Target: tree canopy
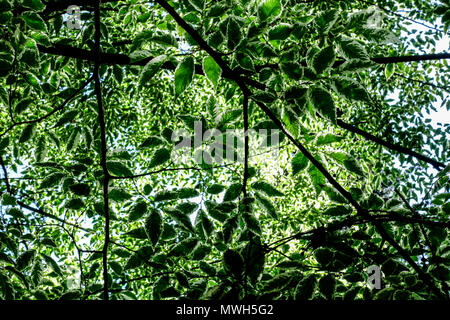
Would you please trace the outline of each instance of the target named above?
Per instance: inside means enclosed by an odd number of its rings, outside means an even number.
[[[430,113],[449,109],[448,54],[436,45],[449,40],[450,2],[399,0],[364,1],[296,0],[100,0],[0,0],[0,80],[0,297],[4,299],[199,299],[432,300],[449,298],[450,270],[450,213],[449,118],[432,121]],[[373,265],[381,268],[381,288],[371,288],[366,271]]]

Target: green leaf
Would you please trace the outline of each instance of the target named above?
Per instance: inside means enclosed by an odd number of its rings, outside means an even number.
[[[46,246],[55,248],[58,247],[58,246],[54,240],[50,238],[43,238],[40,242],[41,244]]]
[[[81,139],[81,133],[80,129],[76,127],[77,128],[74,128],[69,137],[67,141],[66,148],[66,149],[68,152],[74,150],[78,145]]]
[[[13,287],[9,279],[2,271],[0,274],[0,293],[2,293],[4,299],[7,300],[12,300],[15,298],[14,291]]]
[[[315,166],[311,165],[308,169],[308,174],[315,189],[317,195],[319,195],[324,187],[326,183],[326,180],[324,176]]]
[[[242,28],[234,18],[230,17],[231,18],[228,18],[227,30],[226,32],[228,47],[229,50],[233,50],[239,45],[242,40]]]
[[[194,63],[194,59],[192,56],[188,56],[179,64],[175,72],[175,96],[178,97],[189,85],[193,80],[195,68]]]
[[[31,124],[27,124],[22,131],[18,141],[20,143],[24,143],[31,139],[34,135],[36,130],[36,126],[35,123],[29,123]]]
[[[41,11],[44,9],[45,5],[39,0],[22,0],[21,5],[21,6],[32,9],[35,11]]]
[[[316,140],[316,145],[320,146],[323,145],[329,144],[342,141],[344,138],[344,137],[331,134],[328,133],[324,135],[319,135]]]
[[[155,247],[161,235],[163,228],[163,221],[161,215],[158,210],[154,209],[152,209],[147,217],[145,221],[145,229],[150,240]]]
[[[324,189],[331,201],[333,201],[339,203],[347,203],[347,201],[345,197],[334,187],[330,186],[325,186]]]
[[[46,139],[44,135],[41,135],[38,140],[35,151],[35,158],[36,162],[43,162],[47,154],[47,148]]]
[[[188,215],[186,215],[180,211],[175,209],[166,209],[164,212],[171,218],[188,231],[194,234],[195,234],[195,231],[193,227],[190,219]]]
[[[345,292],[344,297],[343,295],[343,300],[347,301],[354,300],[356,296],[359,292],[360,291],[360,287],[354,287]]]
[[[235,56],[238,63],[241,68],[251,71],[255,71],[255,69],[253,61],[250,55],[239,52],[237,52]]]
[[[295,289],[294,296],[295,300],[307,300],[311,298],[314,292],[316,286],[317,280],[315,275],[314,274],[310,274],[304,278],[300,281]]]
[[[223,257],[223,266],[226,272],[230,273],[236,277],[240,277],[243,271],[244,260],[243,259],[239,252],[236,251],[231,249],[228,249],[224,252]]]
[[[153,168],[163,164],[170,160],[171,154],[170,150],[167,149],[163,147],[155,151],[152,157],[148,166],[148,168]]]
[[[186,288],[190,288],[189,282],[188,278],[184,272],[180,272],[180,271],[175,273],[175,276],[178,282],[181,286]]]
[[[158,71],[163,64],[167,61],[168,57],[165,55],[161,55],[152,59],[145,65],[140,74],[138,82],[139,82],[139,86],[142,87],[148,83],[150,79],[152,79],[154,76]]]
[[[24,219],[25,217],[21,209],[14,207],[12,207],[7,210],[7,214],[15,218],[20,219],[18,218]]]
[[[308,89],[308,97],[311,104],[315,109],[319,113],[325,118],[329,120],[333,123],[336,124],[336,108],[333,99],[331,95],[328,91],[323,88],[319,86],[315,86]]]
[[[335,289],[336,285],[336,281],[335,277],[331,274],[327,274],[319,279],[318,284],[319,291],[328,299],[332,299]]]
[[[319,33],[322,34],[329,32],[336,22],[339,16],[339,11],[335,9],[330,9],[332,10],[328,10],[324,11],[317,15],[314,21],[318,28]]]
[[[357,41],[353,39],[344,37],[339,38],[339,43],[341,50],[347,59],[356,59],[366,61],[364,60],[369,60],[369,56],[365,48]]]
[[[27,97],[22,99],[17,103],[17,104],[15,108],[15,112],[18,114],[22,113],[24,111],[32,104],[33,100],[32,98]]]
[[[262,21],[266,21],[268,22],[280,15],[282,9],[281,5],[280,0],[263,0],[260,4],[257,10],[258,18]]]
[[[346,77],[339,76],[334,78],[334,89],[337,93],[346,98],[352,101],[358,101],[370,103],[370,99],[367,92],[362,85],[358,82],[350,78]]]
[[[384,200],[381,197],[374,193],[371,193],[367,200],[367,204],[369,209],[380,209],[382,208],[384,204]]]
[[[228,9],[226,4],[220,3],[213,3],[210,8],[207,14],[208,17],[219,17],[223,15],[227,9]]]
[[[284,196],[284,194],[268,183],[263,181],[258,181],[256,182],[255,182],[251,185],[253,189],[264,192],[266,195],[271,196],[277,197],[278,196]]]
[[[178,199],[178,193],[175,191],[162,191],[160,192],[155,194],[154,199],[155,202],[168,201],[174,200]]]
[[[171,47],[169,46],[178,47],[178,43],[175,37],[172,35],[168,33],[160,33],[153,35],[149,40],[156,43],[161,45],[165,47]]]
[[[257,238],[253,238],[253,241],[248,243],[243,252],[243,256],[247,257],[246,269],[245,271],[249,278],[252,284],[256,284],[261,278],[262,274],[264,270],[265,260],[265,252],[262,245],[261,246],[261,241],[259,237]]]
[[[396,289],[392,287],[388,287],[379,291],[374,295],[373,300],[390,300],[391,297]]]
[[[161,138],[157,136],[151,136],[147,138],[140,144],[139,148],[145,148],[158,146],[162,144],[164,144],[164,140]]]
[[[145,263],[145,260],[141,259],[141,258],[137,253],[133,253],[128,259],[125,265],[124,270],[131,270],[139,267]]]
[[[17,201],[16,202],[16,198],[7,193],[4,193],[2,196],[2,205],[6,205],[4,206],[11,205],[15,205]]]
[[[148,236],[144,227],[140,227],[138,228],[132,229],[124,234],[128,236],[129,236],[133,238],[140,239],[148,239]]]
[[[317,74],[320,74],[326,71],[330,68],[331,68],[335,60],[335,56],[334,49],[332,45],[330,45],[321,50],[316,54],[314,56],[312,60],[312,66],[314,70],[315,70]]]
[[[247,228],[249,230],[258,236],[261,236],[261,227],[260,223],[256,217],[251,213],[246,213],[244,216],[244,221]]]
[[[362,33],[366,39],[370,40],[368,41],[373,41],[379,44],[383,44],[396,43],[400,42],[398,38],[396,36],[392,31],[380,28],[362,28]]]
[[[189,0],[189,2],[193,7],[199,11],[202,11],[204,8],[205,0]]]
[[[31,249],[24,252],[17,258],[16,265],[18,270],[20,271],[24,269],[30,265],[36,253],[37,252],[33,249]]]
[[[74,198],[69,200],[68,200],[65,205],[65,208],[74,210],[78,210],[84,207],[84,201],[78,198]]]
[[[345,168],[353,173],[354,173],[361,176],[365,176],[363,169],[361,165],[357,160],[352,157],[349,157],[343,161],[343,164]]]
[[[386,63],[385,70],[384,68],[386,80],[389,80],[393,74],[395,70],[395,64],[393,63],[388,63],[387,65]]]
[[[190,254],[194,249],[198,243],[198,239],[196,238],[191,237],[183,240],[175,245],[170,251],[169,254],[171,256],[186,256]]]
[[[305,157],[303,153],[299,152],[298,153],[297,152],[293,158],[292,157],[291,163],[293,174],[294,175],[295,175],[306,168],[309,160]]]
[[[42,181],[39,187],[39,189],[43,189],[52,187],[60,183],[61,181],[65,176],[65,174],[60,172],[55,172],[46,176]]]
[[[203,260],[211,251],[211,247],[207,245],[202,244],[200,245],[199,245],[193,250],[192,255],[192,259],[195,260]]]
[[[177,197],[180,199],[186,199],[196,197],[200,195],[200,194],[196,189],[188,188],[181,188],[177,190],[176,189]]]
[[[341,205],[337,206],[333,206],[324,211],[323,214],[330,216],[339,216],[351,214],[352,210],[345,206]]]
[[[115,160],[107,160],[106,163],[107,168],[110,173],[116,176],[122,177],[125,176],[131,176],[134,174],[133,173],[123,162]]]
[[[146,214],[147,210],[147,204],[144,200],[140,200],[140,201],[135,202],[131,207],[128,214],[128,221],[130,221],[130,222],[139,220],[140,218]]]
[[[69,186],[70,191],[74,193],[75,195],[84,196],[89,196],[91,190],[89,184],[83,183],[76,183]]]
[[[328,248],[324,247],[320,247],[322,248],[319,248],[314,251],[314,255],[318,263],[325,267],[329,265],[333,260],[334,258],[334,254],[332,250]]]
[[[213,184],[209,186],[208,187],[206,191],[206,192],[212,194],[219,194],[225,190],[225,186],[218,184]]]
[[[55,125],[56,127],[61,126],[76,119],[77,114],[78,116],[79,111],[77,110],[68,110],[70,111],[66,111],[59,119],[59,120]]]
[[[214,88],[216,88],[222,71],[220,67],[215,61],[212,57],[208,56],[203,59],[203,69],[204,73],[209,80],[210,80],[213,85]]]
[[[116,187],[109,190],[109,198],[114,201],[119,202],[123,202],[123,201],[131,199],[132,196],[126,191],[123,189]]]
[[[22,14],[22,18],[29,27],[33,29],[47,33],[47,27],[44,21],[37,13],[28,11]]]
[[[0,152],[4,150],[8,147],[9,143],[9,137],[5,137],[1,139],[0,140]]]
[[[60,276],[62,276],[62,271],[58,264],[56,263],[54,259],[47,255],[43,254],[41,254],[44,259],[46,263],[46,264],[50,266],[52,270]]]
[[[264,283],[262,290],[262,291],[266,293],[279,292],[282,290],[284,290],[289,286],[293,284],[298,282],[300,278],[299,272],[295,271],[287,271],[289,272],[285,272],[278,274]]]
[[[259,90],[255,90],[251,97],[254,100],[258,102],[267,103],[269,104],[273,102],[276,98],[276,96],[268,92],[263,91]]]
[[[207,275],[211,276],[215,276],[217,272],[215,268],[211,265],[210,264],[203,261],[201,261],[199,265],[201,271],[205,272]]]
[[[44,271],[41,260],[40,258],[36,258],[34,261],[34,263],[31,270],[31,280],[32,284],[36,287],[41,283],[43,276]]]
[[[257,193],[255,193],[255,197],[260,206],[274,219],[278,219],[277,211],[275,207],[271,201],[263,196]]]
[[[113,67],[113,74],[115,79],[118,84],[121,84],[123,80],[123,70],[121,66],[115,65]]]
[[[240,194],[242,191],[242,184],[240,183],[234,183],[228,187],[225,193],[223,201],[227,202],[228,201],[232,201],[238,198]]]
[[[200,210],[198,214],[200,215],[199,219],[203,230],[206,236],[209,238],[214,230],[214,226],[212,222],[208,219],[205,213],[201,210]]]
[[[190,215],[198,208],[198,204],[197,203],[189,202],[181,202],[183,203],[179,203],[175,208],[175,209],[179,210],[184,213]]]
[[[223,282],[220,283],[214,286],[210,287],[205,291],[201,297],[202,300],[221,300],[224,296],[225,292],[227,288],[227,284]]]
[[[132,63],[146,59],[148,59],[152,57],[152,55],[150,51],[148,50],[136,50],[138,51],[133,51],[129,56],[131,64]]]
[[[283,40],[287,39],[290,35],[292,31],[292,25],[284,23],[282,23],[274,27],[269,30],[268,35],[269,40]]]

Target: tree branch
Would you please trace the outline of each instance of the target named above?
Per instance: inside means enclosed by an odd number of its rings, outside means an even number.
[[[46,212],[41,209],[32,207],[19,200],[16,200],[16,202],[20,207],[24,208],[41,215],[70,226],[77,228],[86,232],[90,232],[91,230],[82,227],[77,225],[70,222],[68,222],[52,214]],[[11,187],[9,181],[6,166],[3,160],[3,156],[0,156],[0,165],[2,169],[4,177],[5,178],[1,180],[4,180],[6,184],[7,190],[8,193],[13,196]]]
[[[231,164],[212,166],[206,168],[190,167],[170,168],[164,168],[157,170],[139,174],[134,175],[130,176],[116,176],[110,175],[110,179],[114,179],[118,180],[123,179],[133,179],[150,175],[164,172],[175,171],[181,171],[192,170],[199,171],[213,169],[220,168],[224,168],[235,164],[231,163]]]
[[[28,205],[21,201],[17,200],[17,203],[19,206],[41,215],[47,217],[51,219],[76,228],[82,230],[86,232],[91,232],[92,230],[85,228],[73,223],[69,222],[54,215],[46,212],[41,209],[32,207]]]
[[[355,126],[349,124],[337,118],[337,125],[349,131],[357,134],[362,136],[367,139],[385,147],[392,150],[405,154],[412,156],[418,159],[428,163],[438,170],[446,166],[442,163],[418,153],[412,150],[396,144],[388,142],[369,133],[362,130]]]
[[[104,231],[104,244],[102,252],[103,256],[102,262],[103,266],[103,276],[104,286],[103,284],[104,299],[109,301],[108,274],[108,250],[110,239],[110,223],[109,206],[108,187],[110,178],[106,163],[107,150],[105,116],[102,102],[101,85],[99,74],[99,69],[101,62],[100,57],[100,40],[101,36],[100,21],[100,0],[97,0],[94,5],[94,19],[95,33],[94,35],[95,39],[94,43],[95,61],[93,75],[95,82],[95,94],[97,99],[98,113],[98,120],[100,128],[101,154],[100,164],[102,168],[104,177],[103,178],[103,196],[105,220]]]
[[[6,183],[7,190],[11,195],[11,187],[9,182],[7,170],[5,164],[3,160],[3,158],[0,154],[0,164],[3,171],[5,183]]]
[[[446,91],[450,93],[450,87],[442,86],[437,85],[430,82],[425,81],[417,79],[407,77],[399,73],[395,72],[394,71],[394,75],[402,78],[408,80],[406,81],[411,81],[419,83],[423,85],[425,85],[430,86],[434,88],[439,89]]]
[[[63,109],[67,104],[69,102],[81,92],[93,79],[93,77],[90,77],[89,79],[84,82],[81,86],[68,97],[58,106],[48,113],[38,118],[31,120],[27,120],[19,122],[16,122],[9,127],[2,133],[0,134],[0,138],[4,136],[4,135],[15,127],[21,125],[27,124],[36,123],[40,122],[46,119],[55,113]]]

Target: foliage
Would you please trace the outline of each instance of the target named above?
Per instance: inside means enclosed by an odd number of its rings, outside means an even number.
[[[368,1],[227,0],[117,1],[82,1],[0,0],[0,23],[4,39],[0,40],[0,211],[0,298],[5,299],[328,299],[346,300],[363,299],[449,299],[450,238],[448,234],[450,207],[449,124],[432,124],[427,115],[438,107],[449,109],[448,54],[436,54],[434,44],[445,36],[449,25],[450,2],[394,0]],[[201,152],[214,144],[207,136],[214,129],[235,132],[236,140],[220,136],[216,141],[238,158],[219,161],[214,155]],[[68,4],[81,5],[81,29],[69,28],[64,14]],[[382,290],[368,288],[366,271],[370,265],[382,266]],[[188,156],[179,149],[179,129],[189,132]],[[263,135],[259,129],[278,130],[279,135]],[[243,136],[246,129],[255,129],[256,135]],[[205,138],[196,145],[199,134]]]

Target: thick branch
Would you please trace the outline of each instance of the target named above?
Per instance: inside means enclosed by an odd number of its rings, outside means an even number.
[[[4,177],[4,178],[6,185],[8,193],[11,193],[11,189],[9,181],[8,176],[7,170],[5,164],[3,160],[3,158],[0,154],[0,164],[3,171]]]
[[[100,1],[95,1],[94,9],[95,41],[94,51],[95,53],[95,62],[93,74],[95,82],[95,92],[97,100],[98,112],[98,120],[100,128],[101,154],[100,164],[102,168],[104,177],[103,180],[103,196],[105,220],[104,233],[103,260],[102,258],[103,266],[103,276],[104,286],[103,284],[104,299],[109,301],[108,276],[108,261],[107,263],[108,250],[110,239],[110,221],[109,208],[108,187],[110,178],[106,163],[107,150],[105,116],[102,102],[101,85],[99,74],[100,60],[100,40],[101,36],[100,23]]]

